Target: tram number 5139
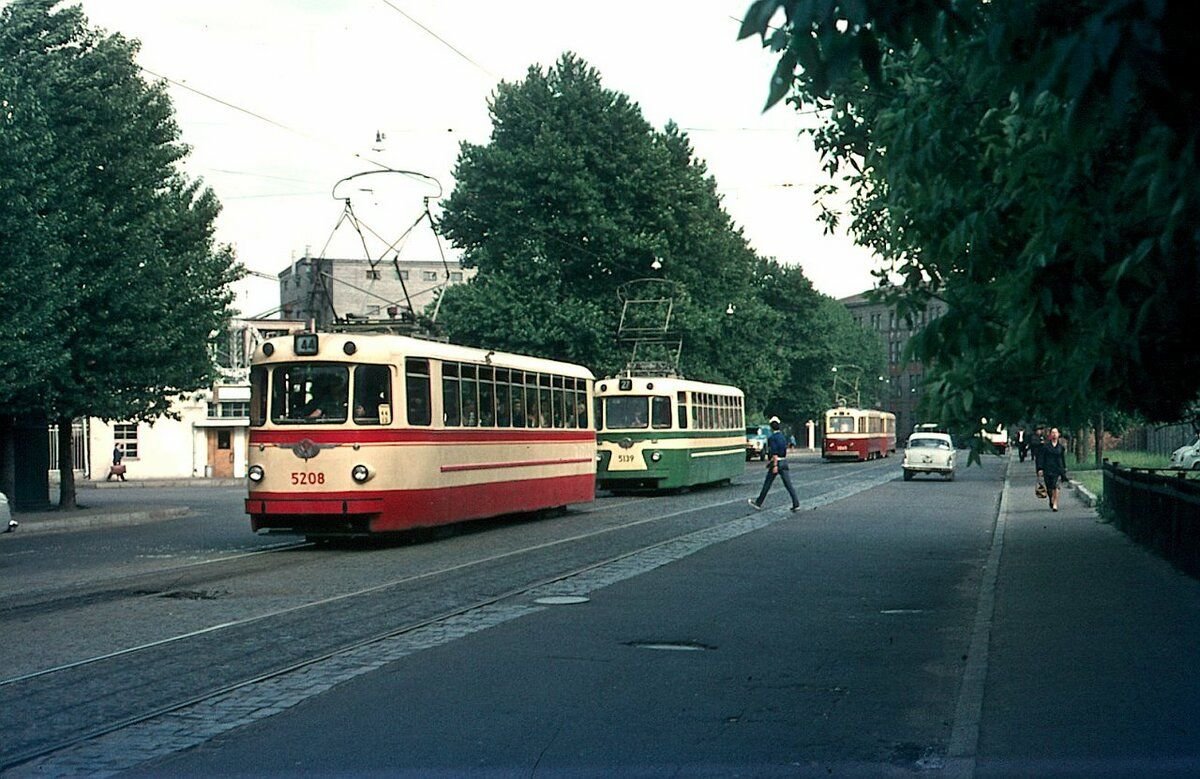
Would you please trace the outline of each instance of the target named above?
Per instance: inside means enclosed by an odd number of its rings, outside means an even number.
[[[291,483],[294,485],[321,485],[325,483],[325,474],[322,472],[291,472]]]
[[[618,453],[617,457],[617,461],[621,463],[632,464],[635,460],[635,454],[630,454]]]

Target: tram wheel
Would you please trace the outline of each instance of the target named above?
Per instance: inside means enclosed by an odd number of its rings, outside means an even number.
[[[903,471],[903,477],[905,481],[912,481],[914,473],[907,469]]]

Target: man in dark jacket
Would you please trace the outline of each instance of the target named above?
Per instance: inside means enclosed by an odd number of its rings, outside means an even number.
[[[787,457],[788,447],[787,441],[781,430],[780,420],[776,417],[772,417],[769,422],[772,432],[768,438],[765,447],[768,458],[768,465],[766,477],[758,499],[747,499],[750,506],[760,510],[776,475],[780,477],[792,500],[791,511],[797,511],[799,507],[798,498],[790,479]]]
[[[1029,443],[1030,452],[1036,469],[1040,469],[1039,463],[1040,459],[1040,452],[1046,441],[1045,427],[1039,423],[1035,428]]]

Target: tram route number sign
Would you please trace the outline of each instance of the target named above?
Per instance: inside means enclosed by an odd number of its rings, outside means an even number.
[[[297,356],[314,356],[318,354],[319,348],[319,342],[318,335],[314,333],[299,333],[294,336],[293,350]]]

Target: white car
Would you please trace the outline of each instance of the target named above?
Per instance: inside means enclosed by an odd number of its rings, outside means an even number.
[[[922,432],[911,435],[907,442],[902,463],[904,480],[909,481],[918,473],[940,474],[948,480],[954,480],[956,452],[950,435],[944,433]]]
[[[1200,470],[1200,436],[1191,443],[1175,450],[1170,457],[1171,468],[1175,468],[1193,470]]]

